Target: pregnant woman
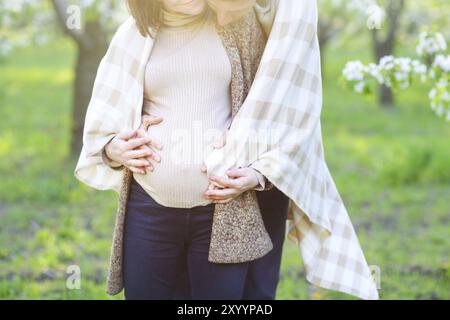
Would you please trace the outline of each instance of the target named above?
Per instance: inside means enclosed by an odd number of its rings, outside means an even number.
[[[264,48],[266,38],[252,8],[255,1],[210,1],[210,8],[204,0],[183,1],[173,0],[150,1],[127,1],[130,11],[141,34],[150,29],[157,30],[156,36],[150,33],[154,41],[144,72],[142,112],[145,116],[140,130],[112,134],[100,152],[102,161],[115,170],[129,169],[132,173],[123,227],[122,262],[123,283],[126,299],[171,299],[179,297],[197,299],[237,299],[274,298],[278,277],[288,200],[280,191],[274,188],[268,198],[258,195],[265,224],[274,244],[274,250],[264,257],[254,262],[217,264],[207,261],[215,203],[227,203],[248,190],[265,191],[274,187],[253,167],[235,168],[229,175],[229,179],[212,184],[202,170],[203,160],[230,125],[233,116],[242,101],[235,98],[240,91],[243,99],[251,84]],[[237,51],[232,51],[218,23],[227,24],[228,32],[234,32],[238,40]],[[233,59],[246,60],[239,69]],[[247,38],[242,40],[242,30],[246,31]],[[182,288],[189,290],[182,295]],[[237,73],[240,69],[242,80]],[[133,38],[127,39],[132,44]]]

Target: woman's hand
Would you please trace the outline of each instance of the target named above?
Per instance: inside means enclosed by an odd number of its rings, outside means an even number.
[[[142,116],[141,126],[138,129],[137,137],[143,137],[148,136],[147,130],[149,129],[147,128],[153,125],[156,125],[163,121],[163,119],[164,118],[151,115],[144,112]],[[160,155],[152,148],[150,143],[150,145],[142,145],[137,148],[138,150],[143,149],[149,149],[149,150],[154,153],[150,156],[146,157],[146,158],[150,163],[150,169],[152,172],[154,168],[152,163],[150,162],[155,159],[158,163],[162,160],[161,159]],[[143,166],[138,168],[144,170],[144,174],[146,174],[146,168],[147,167]],[[160,144],[160,148],[156,148],[160,150],[162,146]]]
[[[232,168],[226,172],[227,177],[211,176],[209,179],[211,183],[205,193],[205,198],[212,200],[213,203],[227,203],[246,191],[255,188],[259,183],[256,170],[250,167],[244,167],[242,168]]]
[[[161,150],[162,146],[157,140],[148,136],[147,131],[148,126],[160,123],[163,118],[148,115],[144,115],[141,126],[136,130],[122,132],[115,136],[105,147],[105,153],[108,158],[129,168],[132,172],[146,174],[147,172],[147,166],[150,171],[153,171],[153,167],[152,160],[159,162],[161,161],[160,155],[154,150]]]

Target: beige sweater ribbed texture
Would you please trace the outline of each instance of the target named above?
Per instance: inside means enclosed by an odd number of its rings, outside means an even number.
[[[160,124],[148,127],[148,134],[161,142],[163,149],[159,152],[162,162],[154,164],[154,171],[148,171],[145,175],[136,173],[132,174],[136,180],[157,203],[168,207],[189,208],[208,204],[212,202],[203,196],[208,186],[208,180],[205,173],[201,172],[205,152],[210,152],[215,139],[226,131],[231,121],[231,94],[230,90],[231,66],[224,47],[211,19],[201,24],[180,29],[166,26],[161,28],[155,42],[146,68],[144,90],[144,101],[143,110],[152,115],[161,116],[164,120]]]

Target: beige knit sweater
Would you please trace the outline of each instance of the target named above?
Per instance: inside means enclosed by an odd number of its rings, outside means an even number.
[[[161,142],[163,149],[159,151],[162,161],[154,165],[154,171],[147,171],[146,175],[134,173],[134,178],[153,199],[160,204],[168,207],[187,208],[206,205],[212,202],[203,196],[209,184],[206,174],[201,172],[201,167],[206,156],[212,149],[214,141],[224,134],[231,122],[231,94],[230,90],[231,74],[231,64],[211,18],[203,23],[183,28],[162,27],[156,40],[146,68],[143,112],[150,114],[160,116],[164,119],[162,123],[148,128],[148,134]],[[264,188],[264,178],[259,174],[260,188]]]

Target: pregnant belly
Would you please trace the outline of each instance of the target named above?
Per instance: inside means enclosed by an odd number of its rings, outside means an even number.
[[[161,158],[161,163],[154,163],[154,171],[148,171],[146,175],[138,174],[134,174],[135,178],[153,199],[160,204],[168,207],[189,208],[196,206],[203,206],[212,202],[205,198],[204,194],[209,184],[206,174],[201,171],[201,163],[194,163],[183,158],[176,161],[169,156],[166,147],[166,150],[160,152]]]
[[[204,159],[212,150],[213,142],[222,136],[229,124],[227,114],[222,115],[217,112],[204,111],[200,119],[187,108],[148,107],[147,113],[163,117],[163,122],[149,127],[147,132],[149,136],[158,140],[164,148],[158,152],[161,157],[161,163],[154,163],[154,172],[149,171],[146,175],[134,174],[135,178],[148,193],[161,205],[172,207],[182,207],[186,208],[209,204],[210,200],[204,198],[204,194],[209,184],[206,174],[201,171]]]

